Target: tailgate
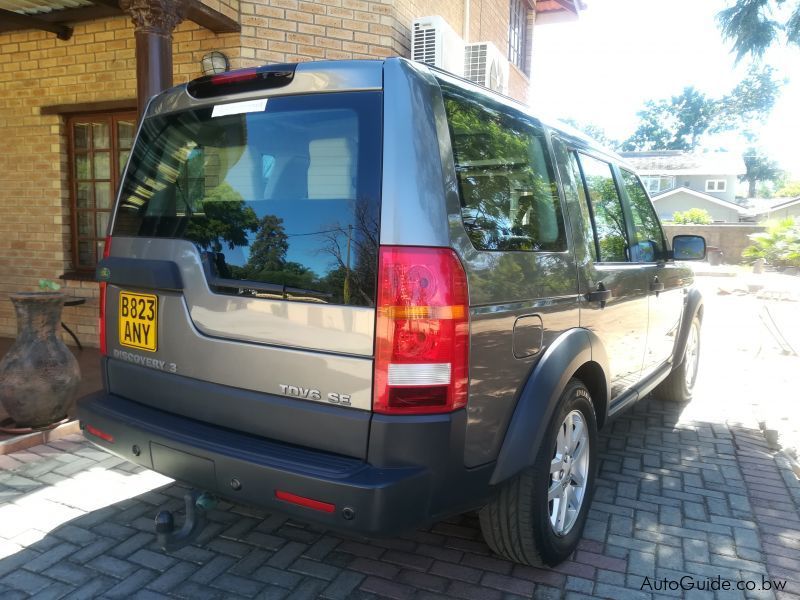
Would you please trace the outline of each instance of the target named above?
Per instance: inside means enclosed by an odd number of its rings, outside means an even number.
[[[200,394],[171,403],[130,378],[110,377],[111,393],[233,429],[243,429],[242,420],[269,421],[269,402],[238,402],[237,389],[290,398],[300,407],[313,403],[369,411],[372,405],[372,370],[381,171],[381,93],[375,90],[330,94],[289,95],[238,104],[228,101],[146,118],[134,144],[113,222],[109,256],[101,266],[107,270],[106,333],[110,374],[115,360],[232,389],[230,397]],[[291,431],[274,433],[287,442],[296,439]],[[225,403],[210,410],[208,403]]]

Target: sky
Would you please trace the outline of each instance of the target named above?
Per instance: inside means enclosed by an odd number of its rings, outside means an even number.
[[[729,92],[746,74],[748,58],[737,66],[716,25],[715,15],[734,0],[584,0],[587,7],[576,21],[537,26],[534,33],[533,50],[531,104],[537,109],[559,118],[571,117],[579,122],[590,122],[604,128],[612,139],[625,139],[633,132],[638,121],[636,114],[647,100],[666,98],[680,93],[684,87],[691,85],[711,96],[719,97]],[[761,129],[760,146],[796,179],[800,179],[800,151],[797,140],[800,135],[800,48],[777,47],[768,50],[763,62],[777,68],[777,77],[789,79],[769,119]],[[713,144],[740,153],[746,143],[736,135],[715,139]]]

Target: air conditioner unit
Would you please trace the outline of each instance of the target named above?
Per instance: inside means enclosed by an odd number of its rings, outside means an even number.
[[[452,28],[442,16],[429,16],[416,19],[412,22],[412,59],[430,65],[443,69],[459,76],[463,76],[463,66],[464,44],[462,39]]]
[[[465,45],[464,60],[464,78],[504,94],[508,93],[509,62],[492,42],[478,42]]]

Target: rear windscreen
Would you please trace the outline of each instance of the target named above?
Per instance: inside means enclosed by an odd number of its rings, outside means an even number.
[[[357,92],[282,97],[189,110],[145,119],[122,186],[112,236],[183,239],[194,242],[201,253],[209,282],[214,292],[362,306],[375,306],[382,147],[381,92]]]

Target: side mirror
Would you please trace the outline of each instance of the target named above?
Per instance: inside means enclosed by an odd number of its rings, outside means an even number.
[[[706,255],[706,244],[705,240],[702,236],[694,235],[675,235],[672,241],[672,253],[674,260],[685,261],[699,261],[704,259]]]
[[[656,258],[656,246],[654,242],[650,240],[645,240],[634,244],[631,248],[631,258],[632,262],[655,262]]]

